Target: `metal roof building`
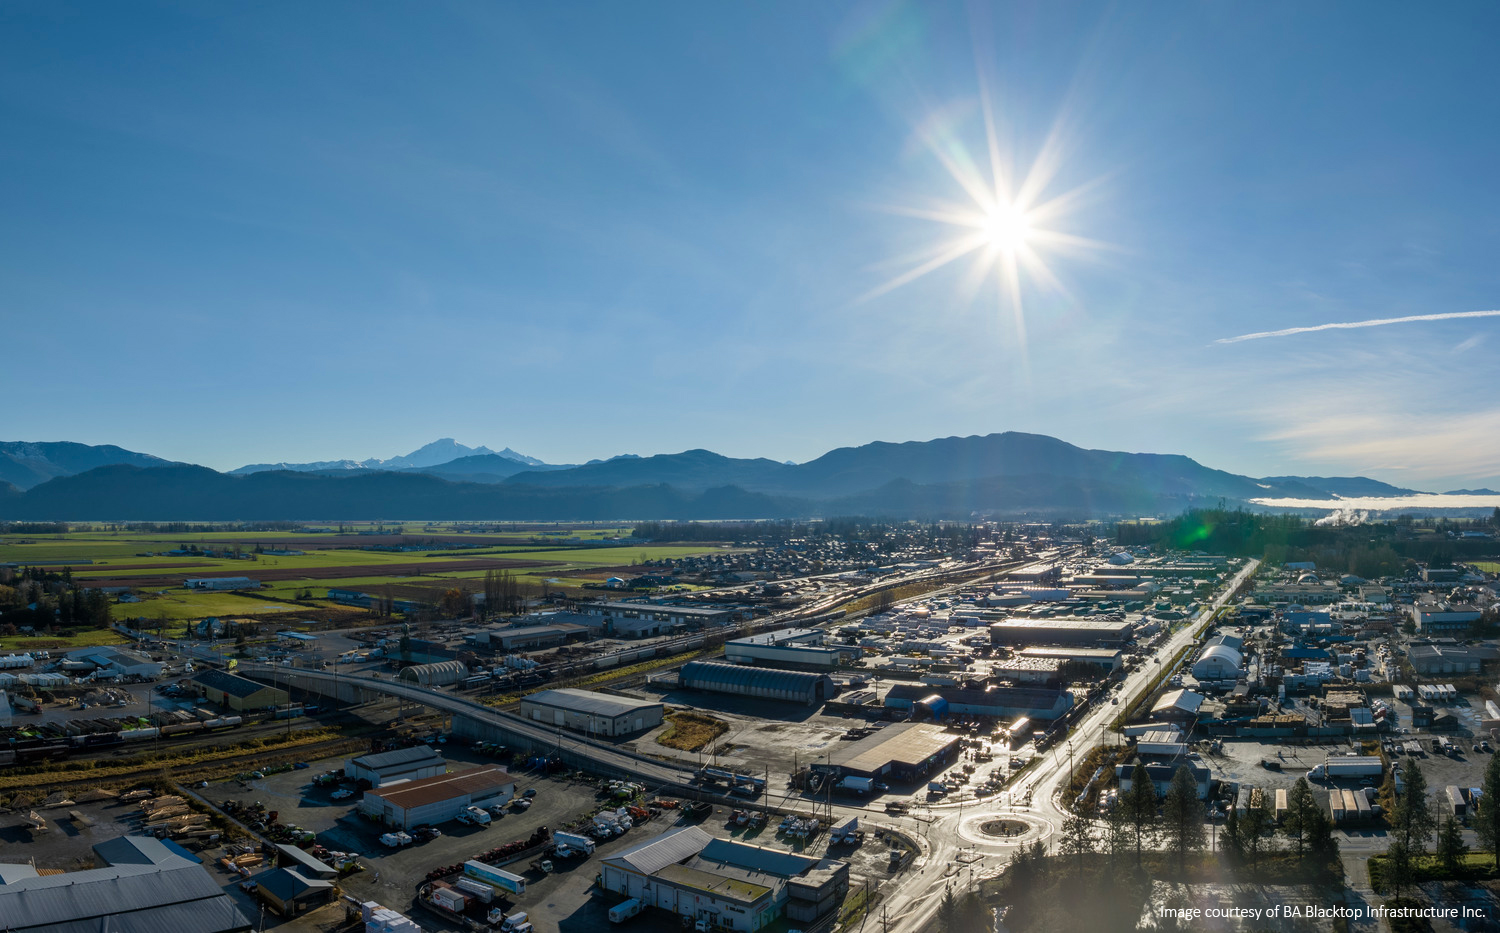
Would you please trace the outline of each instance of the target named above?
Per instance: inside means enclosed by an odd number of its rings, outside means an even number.
[[[616,696],[585,690],[564,688],[540,691],[523,697],[520,708],[521,715],[528,720],[596,735],[617,736],[652,728],[662,723],[665,708],[663,703]]]
[[[1081,619],[1018,618],[994,623],[989,626],[992,643],[1010,645],[1123,645],[1133,633],[1133,624],[1128,622]]]
[[[359,805],[360,811],[389,825],[404,829],[417,825],[439,823],[455,817],[468,806],[504,805],[514,796],[515,783],[507,771],[499,767],[489,766],[390,785],[366,792]]]
[[[601,861],[600,884],[604,889],[677,914],[687,921],[706,921],[713,927],[747,933],[772,926],[783,913],[792,922],[808,923],[830,912],[848,888],[848,863],[815,858],[713,837],[697,827],[684,827],[670,831]]]
[[[837,683],[827,674],[779,670],[715,662],[694,661],[684,665],[679,675],[680,687],[809,704],[819,704],[833,697],[837,691]]]
[[[460,682],[468,676],[468,670],[462,661],[447,660],[433,663],[415,665],[401,670],[398,679],[426,686],[444,686]]]
[[[1055,720],[1073,705],[1073,696],[1066,690],[1054,687],[990,687],[982,690],[948,686],[930,686],[922,684],[897,684],[887,692],[884,703],[887,708],[908,709],[932,696],[938,696],[947,702],[948,711],[957,714],[988,716],[1004,719],[1013,719],[1022,716],[1035,719]]]
[[[852,646],[827,646],[820,644],[825,634],[815,629],[790,629],[748,636],[727,641],[724,646],[725,656],[728,661],[741,664],[753,664],[757,662],[767,662],[823,670],[831,670],[861,653],[860,649]]]
[[[925,724],[903,723],[888,726],[838,749],[837,760],[812,763],[813,770],[871,778],[891,777],[899,780],[915,780],[952,761],[958,752],[962,736],[948,733],[941,727]]]
[[[239,933],[253,926],[201,865],[154,839],[127,837],[94,846],[95,855],[107,867],[40,877],[31,865],[6,865],[0,873],[0,921],[8,931],[39,933],[158,933]]]
[[[447,769],[447,762],[432,747],[425,745],[417,745],[411,747],[357,757],[346,762],[344,772],[347,777],[367,781],[374,789],[397,780],[416,780],[444,774]]]
[[[227,706],[238,711],[261,709],[271,709],[291,701],[287,691],[250,680],[222,670],[210,669],[194,675],[190,680],[200,687],[209,701]]]

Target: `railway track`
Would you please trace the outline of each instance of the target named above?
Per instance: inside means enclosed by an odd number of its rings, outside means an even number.
[[[12,787],[5,790],[11,792],[24,791],[44,796],[60,790],[88,789],[124,784],[136,784],[165,776],[174,781],[220,777],[228,773],[236,773],[283,761],[313,760],[368,750],[368,741],[341,737],[282,749],[267,749],[250,750],[227,756],[175,765],[160,761],[147,762],[128,772],[104,776],[91,771],[71,771],[77,777],[69,777],[69,771],[49,772],[27,775],[27,785],[23,788]]]

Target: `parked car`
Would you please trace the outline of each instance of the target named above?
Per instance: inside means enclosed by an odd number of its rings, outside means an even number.
[[[530,798],[535,797],[537,792],[535,788],[527,788],[522,794],[522,798]]]
[[[330,799],[337,801],[348,799],[353,797],[355,793],[352,789],[346,788],[341,788],[336,790],[330,795]]]

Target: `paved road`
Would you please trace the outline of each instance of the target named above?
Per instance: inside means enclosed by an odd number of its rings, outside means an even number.
[[[1049,839],[1059,831],[1067,815],[1056,796],[1069,779],[1069,746],[1081,754],[1106,740],[1109,724],[1120,711],[1142,694],[1161,668],[1148,662],[1127,677],[1119,693],[1120,705],[1103,704],[1088,714],[1072,729],[1069,740],[1054,747],[1026,783],[994,800],[933,807],[924,822],[911,823],[922,833],[925,855],[901,881],[898,889],[886,899],[887,913],[893,919],[886,933],[913,933],[925,926],[937,909],[947,886],[952,883],[958,891],[979,879],[997,874],[1020,844]],[[1198,629],[1211,614],[1228,603],[1232,593],[1258,568],[1260,562],[1251,560],[1198,617],[1159,646],[1154,656],[1164,664],[1178,651],[1195,640]],[[1011,815],[1032,825],[1032,831],[1002,844],[980,832],[981,823]]]

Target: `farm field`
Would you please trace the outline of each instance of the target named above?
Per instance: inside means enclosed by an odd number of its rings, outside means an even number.
[[[389,586],[398,598],[457,584],[477,589],[490,571],[511,572],[519,581],[578,591],[616,575],[628,577],[642,573],[641,561],[724,552],[723,545],[696,543],[691,545],[614,543],[626,528],[561,529],[521,534],[457,533],[452,526],[405,525],[408,534],[352,534],[345,532],[270,531],[154,532],[83,530],[60,534],[11,535],[0,538],[0,563],[44,562],[53,571],[68,565],[75,579],[99,586],[132,587],[144,597],[140,603],[118,605],[115,617],[177,620],[207,617],[258,617],[336,607],[323,599],[328,588],[364,589]],[[185,577],[242,577],[262,582],[258,597],[223,591],[187,591],[180,586]],[[301,550],[302,554],[255,554],[255,560],[163,553],[193,545],[218,549],[237,548],[250,555],[258,548]],[[370,546],[436,545],[429,550],[367,550]],[[292,603],[298,593],[312,589],[314,602]],[[594,547],[578,547],[580,541],[599,541]]]

